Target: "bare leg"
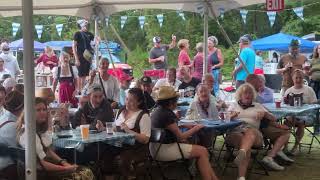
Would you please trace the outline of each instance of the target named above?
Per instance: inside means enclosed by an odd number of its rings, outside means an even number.
[[[218,180],[217,176],[215,174],[210,164],[209,160],[209,156],[207,151],[204,147],[196,145],[193,145],[192,148],[191,155],[190,153],[190,158],[197,158],[197,165],[203,180]]]
[[[86,76],[82,76],[84,77],[79,77],[78,80],[78,85],[80,92],[82,90],[85,84],[85,82]]]
[[[277,156],[276,155],[281,149],[283,147],[286,145],[290,137],[290,133],[286,133],[288,134],[284,134],[277,138],[275,142],[274,143],[273,148],[268,152],[268,156],[273,158],[273,157]]]
[[[305,125],[301,123],[297,123],[296,138],[295,144],[293,148],[297,148],[301,141],[304,135],[304,131]]]
[[[250,148],[247,152],[246,150],[246,155],[245,160],[244,158],[242,162],[241,160],[241,164],[242,165],[238,166],[238,173],[239,177],[245,177],[246,175],[247,169],[250,161],[251,155],[251,150]]]

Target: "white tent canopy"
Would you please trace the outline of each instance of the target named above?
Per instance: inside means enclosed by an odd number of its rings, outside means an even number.
[[[99,9],[103,11],[105,15],[110,15],[114,13],[123,11],[127,10],[138,9],[166,9],[188,11],[192,12],[196,12],[196,5],[202,2],[207,2],[204,0],[33,0],[33,13],[40,15],[58,15],[77,16],[86,18],[90,18],[94,13],[95,7],[99,7]],[[264,3],[266,0],[215,0],[210,2],[216,13],[219,13],[218,9],[223,7],[225,11],[237,8],[254,4]],[[0,9],[0,16],[6,17],[11,16],[21,16],[21,0],[1,0]]]

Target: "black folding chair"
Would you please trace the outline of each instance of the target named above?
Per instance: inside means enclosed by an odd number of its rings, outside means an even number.
[[[174,163],[181,163],[184,167],[184,168],[188,173],[190,179],[192,180],[194,177],[192,173],[190,172],[189,167],[189,160],[185,158],[183,153],[179,142],[177,140],[176,142],[179,149],[181,155],[181,159],[176,160],[172,161],[165,161],[157,160],[157,157],[160,149],[163,144],[167,144],[163,141],[163,138],[165,134],[165,130],[163,129],[154,128],[151,131],[150,143],[159,143],[159,147],[158,147],[154,156],[155,157],[150,156],[152,162],[155,162],[160,171],[161,175],[163,179],[169,179],[169,178],[165,176],[164,169],[163,171],[162,165],[168,165]]]

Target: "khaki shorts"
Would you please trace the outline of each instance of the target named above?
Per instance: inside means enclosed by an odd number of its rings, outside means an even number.
[[[172,143],[170,144],[162,144],[156,158],[156,160],[163,161],[172,161],[180,159],[182,159],[182,157],[179,149],[177,143]],[[189,159],[191,154],[192,146],[191,144],[185,144],[179,143],[185,159]],[[152,156],[154,158],[160,144],[158,143],[150,143],[149,149]]]
[[[287,130],[279,128],[269,125],[267,128],[264,128],[260,130],[263,132],[263,135],[271,140],[271,142],[273,142],[281,136],[287,134],[291,133]]]
[[[250,128],[251,129],[254,131],[255,135],[257,138],[253,145],[253,147],[259,148],[260,147],[263,145],[263,137],[261,132],[255,128],[240,126],[234,129],[234,130],[227,134],[226,139],[226,143],[235,147],[236,148],[240,148],[241,142],[242,137],[243,137],[246,130]]]

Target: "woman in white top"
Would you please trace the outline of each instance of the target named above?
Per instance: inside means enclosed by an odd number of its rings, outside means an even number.
[[[48,122],[49,124],[47,105],[45,100],[41,98],[35,98],[35,108],[36,114],[35,112],[36,124],[36,148],[38,167],[42,167],[39,169],[47,172],[46,175],[51,177],[55,177],[55,179],[66,179],[70,178],[72,179],[77,175],[82,179],[94,179],[94,176],[90,169],[81,167],[81,168],[74,164],[74,165],[70,164],[64,159],[63,159],[56,154],[51,147],[52,143],[52,138],[51,134],[48,130]],[[19,119],[17,123],[17,138],[19,145],[25,148],[27,140],[27,135],[25,131],[24,122],[24,118],[22,115]],[[79,176],[80,174],[84,176]]]
[[[53,81],[53,92],[55,92],[56,88],[59,81],[59,90],[58,88],[59,94],[59,102],[62,103],[71,103],[73,107],[77,107],[77,100],[74,96],[79,92],[77,80],[78,78],[78,71],[76,67],[70,65],[70,56],[67,52],[62,52],[60,56],[60,64],[58,67],[54,67],[52,71],[54,80]]]
[[[315,93],[313,89],[311,87],[304,85],[304,74],[302,70],[298,69],[296,69],[293,73],[292,75],[294,86],[293,86],[285,91],[284,97],[287,97],[287,95],[292,93],[295,94],[299,94],[303,93],[303,102],[301,103],[308,104],[317,103],[317,98]],[[286,118],[288,119],[287,123],[291,126],[295,125],[297,127],[296,134],[295,144],[290,152],[295,155],[298,153],[298,147],[304,135],[304,132],[305,124],[312,124],[313,122],[313,117],[307,116],[296,116],[295,118],[291,117]]]
[[[261,104],[254,102],[256,97],[256,93],[253,87],[249,84],[245,83],[238,88],[235,95],[236,102],[229,106],[228,111],[232,113],[231,117],[236,117],[242,121],[242,125],[241,125],[234,129],[227,135],[226,142],[232,145],[237,148],[239,148],[239,152],[237,156],[234,161],[238,166],[238,172],[239,180],[244,180],[249,162],[250,162],[251,150],[252,147],[261,147],[263,143],[263,137],[259,129],[260,123],[262,118],[274,120],[274,118]]]
[[[123,131],[127,133],[134,134],[136,141],[134,146],[128,146],[125,150],[120,153],[121,163],[120,169],[123,176],[128,177],[130,172],[129,171],[132,160],[141,160],[145,158],[148,151],[147,145],[151,134],[151,122],[150,117],[147,110],[143,92],[140,88],[131,88],[128,92],[125,102],[125,107],[119,111],[118,115],[115,121],[116,131]]]

